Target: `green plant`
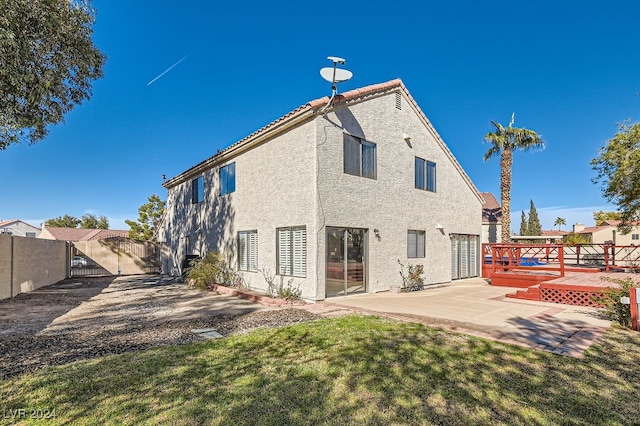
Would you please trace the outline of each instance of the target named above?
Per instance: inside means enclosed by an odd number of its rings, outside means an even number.
[[[213,284],[223,284],[232,287],[241,287],[243,282],[242,276],[232,268],[226,258],[220,252],[208,252],[204,257],[195,260],[191,262],[191,267],[186,277],[192,281],[194,286],[200,288],[206,288]]]
[[[621,297],[628,297],[632,288],[637,287],[637,284],[630,278],[620,279],[605,277],[601,280],[616,283],[619,287],[609,287],[604,290],[601,296],[592,297],[594,301],[603,307],[605,317],[616,322],[621,326],[625,328],[631,328],[631,316],[630,305],[621,303]]]
[[[399,272],[401,276],[403,281],[403,285],[402,287],[411,291],[424,289],[424,267],[422,264],[410,265],[406,266],[400,262],[398,258],[398,262],[400,266],[400,270]],[[405,269],[408,271],[405,273]]]
[[[279,276],[274,272],[264,266],[260,271],[268,285],[267,290],[270,297],[279,298],[291,301],[300,299],[301,293],[300,286],[294,287],[293,283],[294,279],[290,278],[285,284],[284,276]]]

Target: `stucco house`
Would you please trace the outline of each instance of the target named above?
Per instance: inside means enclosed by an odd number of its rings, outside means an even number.
[[[476,188],[401,81],[399,79],[342,93],[332,101],[326,96],[305,104],[164,183],[168,191],[166,212],[157,238],[167,246],[162,272],[177,274],[185,255],[203,255],[210,251],[222,251],[243,275],[247,286],[259,290],[268,288],[261,270],[274,272],[300,287],[304,300],[321,300],[331,296],[355,293],[384,291],[401,282],[399,261],[404,264],[424,264],[426,284],[439,283],[479,275],[482,199]]]
[[[12,235],[14,236],[29,237],[33,238],[37,236],[41,229],[19,219],[12,220],[0,221],[0,234]]]
[[[619,246],[640,245],[640,226],[638,225],[632,226],[630,233],[623,234],[618,231],[619,220],[608,220],[603,222],[600,226],[586,227],[583,224],[579,223],[573,225],[573,232],[586,237],[592,244],[602,244],[609,242]]]

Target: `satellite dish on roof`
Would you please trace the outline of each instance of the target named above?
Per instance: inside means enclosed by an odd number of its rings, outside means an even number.
[[[345,69],[337,68],[338,64],[344,65],[346,61],[342,58],[338,57],[330,56],[326,58],[333,62],[333,67],[325,67],[320,70],[320,75],[324,79],[332,84],[332,95],[328,102],[323,109],[323,112],[331,105],[333,100],[337,94],[337,83],[339,83],[350,80],[353,76],[352,72]]]
[[[347,81],[352,78],[353,74],[352,72],[344,69],[325,67],[320,70],[320,74],[323,78],[329,82],[334,83],[338,83],[342,82]]]

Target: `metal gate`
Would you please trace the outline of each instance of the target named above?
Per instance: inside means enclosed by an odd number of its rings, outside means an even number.
[[[479,276],[478,265],[478,244],[479,238],[477,235],[457,234],[451,234],[451,280],[461,279]]]
[[[160,248],[158,243],[138,241],[129,238],[119,237],[114,237],[105,239],[90,241],[80,241],[71,243],[69,257],[70,261],[69,270],[69,277],[84,276],[127,275],[132,274],[161,273]]]

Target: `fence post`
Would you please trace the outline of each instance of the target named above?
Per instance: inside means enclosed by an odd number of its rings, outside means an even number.
[[[639,308],[638,303],[640,299],[640,288],[630,288],[630,303],[631,315],[632,329],[640,332],[639,321],[639,311],[638,313]]]
[[[10,247],[10,282],[9,280],[10,286],[10,297],[13,298],[14,296],[14,264],[15,260],[14,247],[14,236],[10,236],[10,242],[11,240]]]

